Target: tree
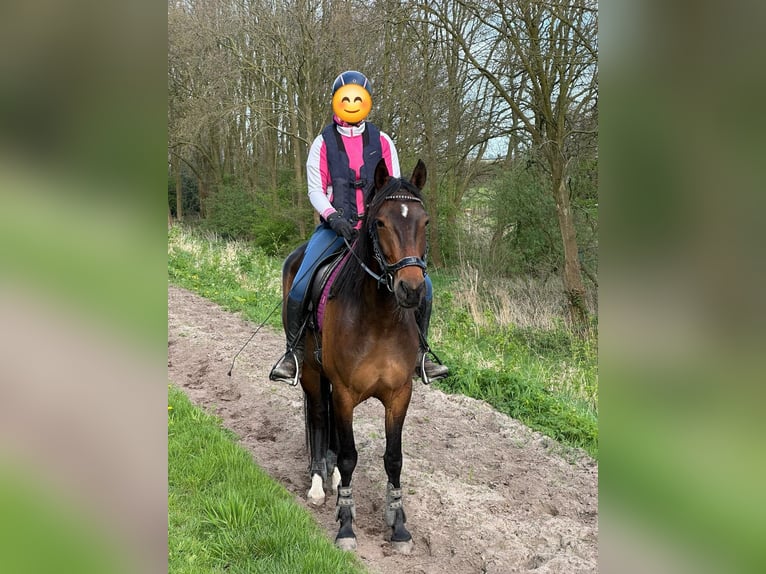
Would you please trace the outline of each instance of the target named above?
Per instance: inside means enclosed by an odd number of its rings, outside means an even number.
[[[562,276],[571,323],[576,329],[586,330],[589,322],[578,252],[575,224],[567,182],[577,136],[583,132],[581,119],[594,108],[597,92],[597,13],[595,0],[521,0],[509,3],[504,0],[491,0],[486,2],[458,1],[453,4],[468,12],[481,30],[479,42],[473,42],[454,24],[452,3],[441,6],[429,2],[421,5],[460,47],[464,56],[493,87],[497,96],[502,99],[513,113],[513,117],[530,137],[532,153],[542,159],[549,173],[562,242],[564,262]]]
[[[490,179],[503,180],[507,173],[533,175],[538,179],[524,190],[536,194],[545,181],[546,202],[536,197],[540,209],[550,209],[551,217],[536,219],[536,213],[521,213],[525,228],[515,227],[514,214],[506,209],[493,232],[480,236],[492,243],[484,255],[510,254],[505,241],[523,231],[525,244],[541,247],[528,253],[546,253],[547,265],[526,259],[526,269],[561,270],[570,320],[577,328],[588,325],[582,272],[595,284],[595,259],[590,253],[582,268],[579,229],[585,231],[586,246],[594,244],[596,204],[593,184],[597,127],[597,6],[595,0],[428,0],[377,0],[368,3],[334,0],[168,0],[168,148],[171,176],[183,172],[185,195],[205,219],[226,204],[226,215],[236,216],[239,201],[243,220],[249,218],[255,204],[264,230],[285,226],[306,238],[315,214],[307,202],[304,171],[308,145],[331,117],[330,91],[333,78],[343,69],[359,69],[373,79],[375,104],[370,119],[394,138],[405,175],[418,158],[425,159],[430,173],[426,198],[432,218],[430,259],[437,265],[449,264],[456,251],[467,196],[480,182],[483,192],[499,189]],[[544,236],[530,227],[545,220]],[[532,162],[534,170],[523,171],[517,162]]]

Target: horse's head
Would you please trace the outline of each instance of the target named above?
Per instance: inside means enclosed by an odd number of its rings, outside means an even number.
[[[372,240],[374,253],[387,286],[394,294],[399,305],[404,308],[414,308],[420,304],[425,293],[425,278],[427,242],[426,229],[429,219],[421,198],[420,191],[426,183],[426,166],[419,159],[409,182],[403,179],[392,178],[388,172],[385,161],[381,160],[376,167],[374,186],[368,199],[367,231]]]

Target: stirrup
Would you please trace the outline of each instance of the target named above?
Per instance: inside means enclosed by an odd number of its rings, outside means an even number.
[[[449,373],[448,372],[442,375],[430,378],[426,372],[425,366],[426,360],[429,354],[435,358],[439,365],[443,365],[440,359],[430,350],[422,351],[419,363],[416,370],[416,373],[421,379],[424,385],[430,385],[435,380],[440,380],[447,377]]]
[[[288,352],[273,366],[269,374],[269,379],[274,382],[282,382],[292,386],[297,386],[298,382],[299,382],[300,370],[297,357],[294,352]],[[276,369],[285,361],[291,359],[292,359],[295,365],[295,376],[291,379],[275,374]]]

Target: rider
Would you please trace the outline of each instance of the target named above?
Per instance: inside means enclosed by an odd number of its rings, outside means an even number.
[[[304,257],[286,301],[285,326],[287,345],[286,353],[273,368],[269,376],[271,380],[297,384],[299,369],[303,359],[304,343],[301,330],[305,320],[304,301],[310,279],[325,254],[335,253],[347,239],[350,244],[356,238],[364,211],[364,191],[374,180],[374,170],[381,158],[385,160],[388,171],[393,177],[400,177],[398,154],[391,138],[370,122],[364,121],[372,107],[372,87],[369,80],[358,71],[345,71],[335,78],[332,88],[333,123],[325,127],[312,143],[307,160],[308,195],[312,205],[321,217],[321,222],[309,240]],[[426,276],[426,295],[416,314],[417,322],[425,339],[430,320],[433,293],[430,278]],[[424,364],[425,373],[430,380],[445,378],[449,372],[447,367],[433,362],[426,356]],[[415,373],[421,377],[420,368],[424,351],[422,345]]]

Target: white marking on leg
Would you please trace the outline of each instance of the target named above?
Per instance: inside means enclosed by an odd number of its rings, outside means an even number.
[[[321,476],[315,473],[312,477],[312,485],[307,494],[308,502],[313,505],[320,506],[324,504],[325,500],[325,495]]]
[[[331,486],[332,492],[337,493],[338,486],[341,481],[341,477],[338,469],[336,465],[333,471],[331,478]]]
[[[404,218],[407,218],[408,212],[408,208],[406,204],[401,204],[401,213]]]

